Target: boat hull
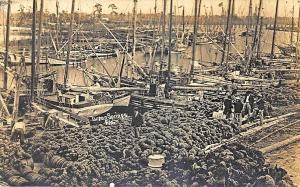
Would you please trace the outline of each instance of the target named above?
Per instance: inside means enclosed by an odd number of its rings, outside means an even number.
[[[101,115],[102,114],[107,112],[113,108],[113,104],[99,104],[101,105],[96,105],[88,107],[86,107],[79,109],[72,109],[72,113],[73,112],[78,115],[78,116],[87,118]]]
[[[58,59],[55,59],[49,58],[48,61],[50,65],[55,66],[59,66],[66,65],[66,61]],[[70,60],[69,65],[78,65],[82,64],[86,62],[86,60]]]

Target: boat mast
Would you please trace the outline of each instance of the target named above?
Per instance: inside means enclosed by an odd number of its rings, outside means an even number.
[[[202,26],[200,26],[200,13],[202,12],[200,12],[202,4],[202,0],[200,0],[198,4],[197,17],[197,26],[196,30],[198,33],[198,29]],[[201,52],[201,47],[200,50]]]
[[[65,70],[64,79],[64,87],[66,88],[68,81],[68,72],[70,57],[70,52],[72,47],[73,31],[73,26],[74,14],[75,4],[75,0],[72,0],[72,5],[71,14],[70,25],[68,35],[68,43],[67,54]]]
[[[299,40],[299,36],[300,26],[300,0],[298,0],[299,5],[299,9],[298,20],[297,33],[297,44],[298,44]],[[297,45],[297,46],[298,46],[298,45]]]
[[[59,4],[58,0],[56,2],[56,48],[59,49]],[[58,53],[57,55],[59,55]]]
[[[260,0],[259,5],[257,18],[256,23],[255,29],[254,42],[253,40],[251,51],[253,52],[254,49],[258,42],[258,28],[260,21],[261,15],[262,5],[262,1],[264,0]],[[250,60],[252,57],[252,55],[250,55]]]
[[[168,72],[167,87],[168,88],[170,87],[171,71],[171,58],[172,42],[172,33],[173,17],[173,0],[170,0],[170,16],[169,31],[169,46],[168,61]]]
[[[232,0],[231,11],[231,15],[229,21],[229,27],[228,38],[229,42],[228,40],[227,51],[227,53],[225,61],[226,65],[226,72],[228,69],[228,60],[230,52],[231,42],[232,29],[233,23],[232,25],[234,13],[235,0]],[[226,39],[227,41],[227,38]]]
[[[193,35],[192,52],[192,62],[190,72],[190,80],[192,79],[194,68],[196,49],[196,43],[197,35],[197,31],[198,25],[197,27],[198,21],[197,23],[198,17],[198,0],[195,0],[194,15],[194,28]]]
[[[196,26],[197,24],[196,32],[197,30],[196,34],[196,38],[197,40],[198,31],[201,26],[200,25],[200,16],[201,12],[200,12],[202,4],[202,0],[200,0],[198,4],[197,17],[197,21]],[[201,49],[201,48],[199,48],[199,52],[201,58]],[[202,58],[199,59],[201,60]],[[194,72],[194,69],[193,70]]]
[[[231,11],[232,0],[228,0],[228,4],[227,17],[226,29],[224,37],[224,41],[223,46],[222,57],[221,64],[222,66],[225,60],[226,51],[227,45],[227,39],[229,27],[229,23]]]
[[[136,12],[137,14],[136,10],[137,6],[137,1],[139,0],[134,0],[133,15],[133,45],[132,54],[133,60],[134,60],[136,48],[136,19],[137,17]]]
[[[279,0],[277,0],[276,3],[275,19],[274,21],[273,34],[272,44],[271,53],[271,58],[274,58],[275,42],[276,34],[276,29],[278,14],[279,4]]]
[[[212,22],[213,26],[211,28],[210,33],[214,30],[215,26],[215,22],[214,19],[215,21],[214,16],[214,10],[212,4],[211,7],[211,13],[210,17],[211,17],[210,21]]]
[[[258,58],[260,58],[260,54],[261,44],[262,31],[263,25],[263,18],[264,20],[263,16],[261,16],[260,21],[260,27],[259,34],[258,38],[259,36],[258,40],[257,55]]]
[[[294,30],[294,12],[295,10],[294,5],[293,3],[292,14],[292,23],[291,34],[290,43],[292,46],[293,42],[293,38],[294,32],[293,34]]]
[[[32,23],[32,40],[31,63],[31,88],[30,86],[31,94],[31,101],[33,101],[35,96],[34,90],[36,86],[36,63],[35,59],[36,51],[36,13],[37,5],[36,0],[33,0],[33,6]]]
[[[163,21],[162,26],[162,39],[161,52],[160,61],[160,65],[159,80],[161,80],[162,74],[162,70],[163,66],[165,47],[165,43],[166,27],[166,12],[167,4],[167,0],[163,0],[163,10],[162,23]]]
[[[183,10],[182,11],[182,21],[183,33],[184,35],[185,29],[185,8],[186,7],[182,6]]]
[[[253,40],[252,46],[251,47],[249,56],[247,60],[246,69],[248,71],[250,67],[252,57],[253,57],[255,47],[257,46],[258,40],[258,28],[260,21],[260,17],[261,13],[262,5],[263,0],[260,0],[259,2],[259,6],[258,10],[256,23],[255,30],[255,34]],[[257,12],[256,10],[255,12]]]
[[[299,33],[300,29],[299,31],[300,27],[300,4],[299,5],[299,9],[298,18],[297,30],[297,34],[296,49],[296,59],[298,62],[299,58]],[[299,4],[300,2],[300,0],[298,0],[298,2]]]
[[[9,47],[10,27],[10,21],[11,5],[11,0],[8,0],[7,10],[6,27],[6,33],[5,42],[6,40],[5,47],[5,54],[4,67],[3,88],[6,89],[7,89],[8,74],[7,73],[8,59]]]
[[[252,2],[252,0],[250,0],[249,6],[248,19],[248,24],[246,30],[247,28],[246,33],[246,42],[245,49],[246,47],[245,52],[245,57],[247,56],[248,42],[248,40],[250,29],[252,26],[252,5],[253,7]]]
[[[153,36],[153,41],[155,38],[156,29],[157,23],[156,25],[157,21],[158,20],[154,19],[154,23]],[[156,16],[157,14],[157,0],[155,0],[154,13],[154,17],[157,18]]]
[[[41,43],[42,39],[41,37],[42,33],[43,19],[43,14],[44,0],[40,0],[40,6],[39,19],[39,23],[38,38],[37,59],[36,69],[39,74],[40,72],[40,67],[41,51]]]

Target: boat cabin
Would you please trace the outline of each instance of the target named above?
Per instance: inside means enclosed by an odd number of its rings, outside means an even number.
[[[76,105],[74,104],[82,102],[86,101],[86,97],[84,95],[80,94],[59,94],[58,92],[58,101],[69,105]]]

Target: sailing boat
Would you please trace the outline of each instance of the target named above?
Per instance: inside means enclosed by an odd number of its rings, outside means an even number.
[[[71,86],[67,84],[68,80],[68,67],[70,60],[70,53],[72,42],[72,32],[73,28],[74,12],[75,0],[72,1],[71,21],[69,31],[68,49],[67,53],[65,70],[64,83],[63,85],[56,84],[52,81],[48,82],[48,94],[39,96],[36,100],[39,104],[45,107],[58,110],[63,112],[69,114],[71,118],[80,121],[87,121],[91,122],[92,119],[99,116],[104,115],[108,112],[112,111],[113,107],[128,107],[130,99],[130,94],[122,90],[115,90],[108,88],[101,88],[98,84],[93,87],[81,87]]]
[[[294,11],[295,13],[294,9],[295,9],[293,4],[292,13],[292,26],[291,31],[290,44],[284,45],[277,45],[277,46],[281,52],[282,55],[292,57],[292,56],[295,57],[297,52],[297,48],[294,44],[293,41],[294,29],[295,31],[294,26]]]
[[[297,50],[296,46],[292,44],[288,44],[284,45],[283,44],[281,45],[276,45],[280,51],[282,55],[290,57],[294,57],[298,54],[296,54]]]

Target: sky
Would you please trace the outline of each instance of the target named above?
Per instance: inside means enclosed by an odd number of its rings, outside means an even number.
[[[133,4],[133,0],[76,0],[75,7],[76,11],[85,12],[89,13],[93,11],[93,6],[97,3],[103,4],[103,13],[110,13],[111,9],[108,8],[109,4],[114,3],[118,8],[117,12],[122,13],[132,12]],[[279,0],[279,16],[292,16],[292,10],[293,4],[295,7],[295,17],[298,17],[298,13],[299,5],[298,0]],[[222,8],[217,5],[222,2],[226,11],[228,0],[202,0],[202,5],[201,14],[205,14],[205,8],[209,13],[212,5],[214,14],[221,14]],[[144,13],[149,13],[154,11],[155,0],[138,0],[138,13],[140,10]],[[274,17],[275,11],[276,0],[263,0],[264,14],[267,17]],[[247,15],[250,0],[235,0],[236,4],[235,6],[236,8],[235,10],[238,15]],[[195,0],[173,0],[174,6],[178,7],[182,5],[184,6],[187,14],[193,14],[194,4]],[[12,11],[15,12],[19,9],[20,5],[24,5],[29,10],[32,6],[32,0],[12,0],[13,4],[12,7]],[[70,13],[71,8],[71,4],[72,0],[59,0],[60,7],[60,11],[65,10]],[[56,6],[56,0],[44,0],[45,4],[45,9],[51,12],[55,12]],[[158,5],[158,12],[162,12],[162,4],[163,0],[157,0]],[[254,7],[258,5],[259,0],[253,0],[253,10],[254,12]],[[37,0],[39,5],[40,0]],[[167,9],[169,12],[169,7]],[[171,0],[167,0],[168,2]]]

